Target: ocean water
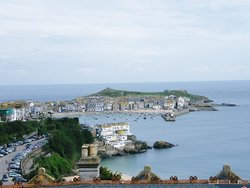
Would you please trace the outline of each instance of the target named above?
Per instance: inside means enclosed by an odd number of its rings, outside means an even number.
[[[225,82],[193,82],[171,83],[116,84],[73,85],[37,86],[0,86],[0,101],[32,99],[30,100],[68,100],[95,92],[108,87],[119,89],[146,91],[162,91],[166,89],[185,89],[194,94],[204,95],[218,103],[226,102],[240,105],[236,107],[219,107],[217,112],[195,112],[184,115],[177,118],[176,122],[165,122],[160,116],[152,117],[149,116],[145,121],[141,116],[139,121],[133,121],[140,115],[136,114],[128,115],[113,114],[109,118],[105,115],[95,115],[97,119],[92,116],[87,115],[80,117],[81,123],[87,123],[91,125],[107,122],[129,121],[131,132],[135,134],[139,140],[147,141],[151,146],[155,140],[164,140],[179,145],[171,149],[161,150],[148,150],[146,153],[121,157],[117,157],[102,161],[102,165],[107,166],[112,170],[122,172],[133,176],[139,173],[145,165],[150,165],[153,171],[163,179],[167,179],[174,174],[180,178],[187,178],[192,175],[196,175],[199,178],[208,178],[212,175],[216,175],[222,168],[223,164],[230,164],[233,170],[244,179],[250,179],[250,149],[249,145],[250,141],[250,81],[227,81]]]
[[[214,100],[219,102],[223,101],[230,102],[242,102],[245,104],[246,99],[249,103],[250,81],[211,81],[207,82],[179,82],[157,83],[134,83],[112,84],[87,84],[65,85],[33,85],[5,86],[0,86],[0,102],[15,100],[29,100],[46,101],[69,100],[73,99],[79,96],[83,96],[91,94],[99,91],[108,87],[116,89],[132,90],[141,91],[163,91],[166,89],[184,89],[191,93],[200,95],[204,95],[209,97]]]

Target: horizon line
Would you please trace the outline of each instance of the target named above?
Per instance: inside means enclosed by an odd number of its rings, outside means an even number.
[[[198,82],[196,83],[205,82],[227,82],[244,81],[250,81],[250,80],[204,80],[200,81],[194,80],[192,81],[157,81],[149,82],[151,81],[139,82],[108,82],[104,83],[99,82],[87,83],[54,83],[50,84],[46,83],[42,84],[7,84],[0,84],[0,88],[2,86],[52,86],[69,85],[97,85],[114,84],[145,84],[162,83],[193,83]]]

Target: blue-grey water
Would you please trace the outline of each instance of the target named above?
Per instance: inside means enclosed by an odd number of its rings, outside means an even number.
[[[121,89],[147,91],[162,91],[166,89],[185,89],[193,93],[207,96],[218,103],[226,102],[240,105],[236,107],[220,107],[218,112],[195,112],[184,115],[177,118],[176,122],[166,122],[159,116],[151,118],[150,116],[145,120],[141,117],[139,121],[134,121],[138,115],[124,115],[116,114],[109,117],[103,115],[99,115],[97,120],[91,116],[82,116],[81,121],[92,125],[105,122],[111,122],[128,121],[132,132],[136,135],[138,139],[146,141],[151,145],[157,140],[164,140],[178,145],[178,147],[164,150],[149,150],[145,154],[132,155],[104,160],[101,165],[107,166],[113,170],[118,171],[134,176],[143,169],[143,166],[149,164],[154,172],[164,179],[168,179],[171,175],[176,175],[181,178],[187,178],[191,175],[195,175],[201,178],[207,178],[218,173],[222,168],[223,164],[230,164],[233,170],[244,179],[250,179],[250,110],[250,81],[229,81],[225,82],[203,82],[169,83],[121,84],[70,85],[42,86],[0,86],[0,101],[31,99],[34,100],[66,100],[74,98],[78,96],[90,94],[106,87]]]

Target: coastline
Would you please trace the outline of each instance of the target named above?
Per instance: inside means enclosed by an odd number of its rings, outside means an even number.
[[[105,114],[120,114],[118,113],[124,114],[137,113],[150,114],[154,114],[159,115],[159,114],[172,112],[172,110],[162,110],[164,109],[158,110],[148,109],[144,109],[142,110],[137,110],[121,111],[95,111],[79,112],[69,112],[55,113],[51,116],[54,117],[78,117],[82,115],[88,115]]]

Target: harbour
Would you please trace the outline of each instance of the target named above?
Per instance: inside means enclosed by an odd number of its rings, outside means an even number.
[[[107,166],[115,171],[120,171],[131,176],[137,174],[145,164],[151,165],[155,172],[163,179],[169,179],[169,177],[175,175],[182,179],[186,179],[191,175],[195,175],[200,179],[206,179],[212,175],[216,174],[223,164],[231,164],[232,168],[244,179],[250,179],[248,176],[250,167],[248,161],[250,154],[250,149],[245,146],[249,139],[249,127],[250,121],[249,116],[250,102],[249,93],[250,89],[247,81],[234,81],[230,82],[170,83],[146,84],[123,84],[121,87],[131,90],[136,87],[139,91],[147,88],[151,91],[163,90],[161,88],[183,88],[191,92],[207,96],[212,99],[217,103],[229,103],[236,104],[236,106],[217,106],[218,111],[198,111],[194,113],[191,112],[177,117],[175,122],[167,122],[157,113],[153,114],[148,112],[128,113],[84,113],[80,113],[76,115],[80,118],[82,124],[94,125],[99,124],[117,122],[129,122],[132,133],[136,135],[138,139],[145,141],[151,146],[155,140],[164,140],[179,146],[170,149],[162,150],[149,150],[145,153],[120,157],[115,157],[102,161],[102,165]],[[68,90],[66,86],[55,86],[56,92],[53,96],[53,100],[61,99],[59,95],[63,94],[65,89]],[[71,90],[72,94],[63,97],[70,98],[75,93],[77,89],[82,88],[82,94],[90,93],[86,86],[78,87],[69,86],[76,89]],[[20,92],[27,96],[29,91],[26,86]],[[33,95],[34,99],[40,99],[39,94]],[[8,95],[8,89],[4,90],[7,97]],[[97,85],[91,87],[105,87]],[[46,88],[44,85],[43,89],[45,92]],[[49,96],[49,93],[42,96]],[[118,86],[114,84],[112,87]]]
[[[202,111],[194,113],[187,114],[177,117],[177,121],[173,122],[167,122],[158,115],[153,118],[144,119],[135,114],[129,115],[113,114],[108,118],[104,115],[100,114],[96,120],[91,118],[91,116],[81,116],[82,121],[84,119],[89,123],[98,124],[98,122],[123,121],[128,120],[132,132],[136,135],[138,139],[145,141],[150,145],[156,140],[164,140],[179,145],[171,149],[161,150],[149,150],[145,153],[120,157],[116,157],[102,161],[102,165],[106,166],[115,171],[119,171],[128,174],[132,176],[138,173],[143,165],[150,164],[157,174],[160,174],[161,178],[166,179],[173,175],[177,176],[184,179],[192,175],[196,175],[200,178],[207,178],[216,174],[223,164],[227,163],[231,164],[232,168],[242,176],[242,178],[248,179],[249,168],[247,164],[249,149],[242,146],[247,141],[249,128],[245,123],[250,120],[236,119],[230,118],[235,115],[242,115],[246,118],[248,106],[241,106],[237,108],[220,107],[218,111],[214,112],[206,112]],[[138,117],[138,121],[133,120]]]

